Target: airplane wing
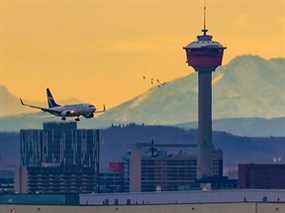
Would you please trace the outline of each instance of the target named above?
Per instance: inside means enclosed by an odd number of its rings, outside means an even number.
[[[97,111],[94,112],[96,113],[102,113],[106,111],[106,107],[107,106],[103,105],[103,110]]]
[[[44,112],[54,113],[58,113],[58,111],[47,108],[45,108],[37,106],[25,104],[21,98],[20,97],[20,101],[23,106],[26,106],[32,108],[38,109]]]

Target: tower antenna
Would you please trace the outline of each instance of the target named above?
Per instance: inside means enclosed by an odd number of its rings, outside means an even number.
[[[206,17],[207,19],[206,15],[207,9],[206,4],[206,0],[204,0],[204,9],[203,7],[204,11],[204,27],[202,31],[204,34],[205,36],[208,31],[206,27]]]

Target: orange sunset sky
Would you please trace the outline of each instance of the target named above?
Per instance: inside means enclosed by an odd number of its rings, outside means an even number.
[[[73,97],[99,105],[104,103],[111,107],[143,92],[151,86],[141,79],[143,75],[167,81],[187,75],[190,69],[186,66],[184,52],[182,47],[194,39],[201,29],[203,20],[202,13],[203,4],[202,0],[63,0],[0,0],[0,84],[6,86],[14,94],[31,101],[45,100],[45,88],[50,86],[58,99],[65,99]],[[208,28],[213,37],[228,47],[225,56],[225,63],[237,55],[246,54],[257,54],[266,58],[277,57],[285,57],[285,0],[279,0],[268,1],[262,0],[208,0]]]

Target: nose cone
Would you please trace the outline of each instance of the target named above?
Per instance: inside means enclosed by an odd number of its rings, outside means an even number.
[[[90,112],[94,113],[96,111],[96,107],[93,105],[88,105],[88,108]]]

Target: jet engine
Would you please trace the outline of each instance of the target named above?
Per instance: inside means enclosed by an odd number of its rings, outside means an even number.
[[[73,112],[67,110],[62,112],[61,113],[62,118],[63,117],[67,117],[71,115],[72,113]]]
[[[90,113],[82,115],[86,118],[93,118],[94,117],[94,113]]]

